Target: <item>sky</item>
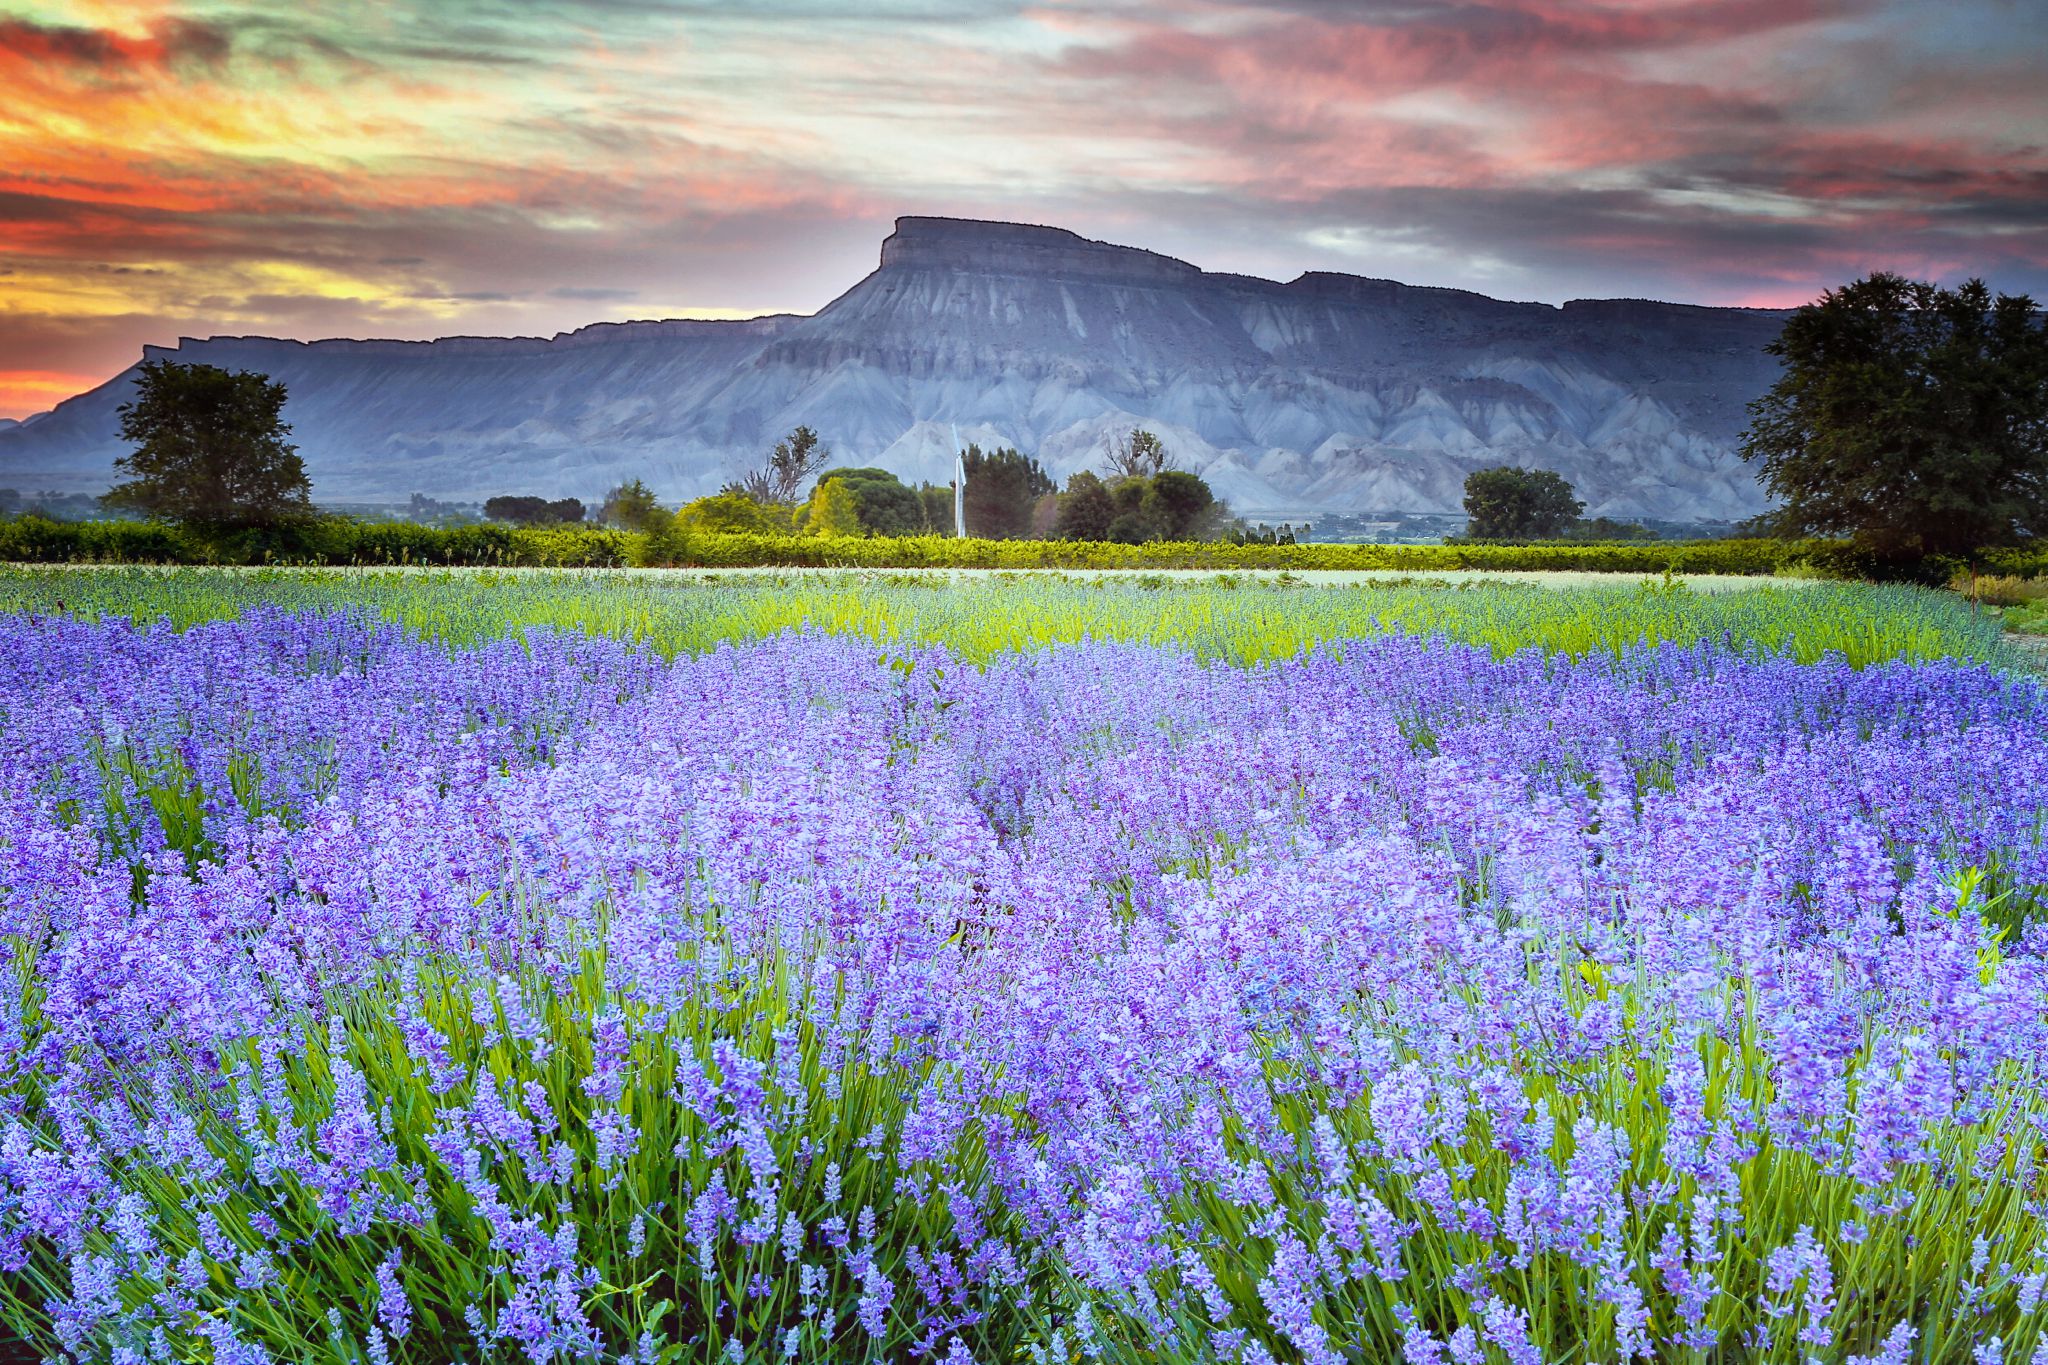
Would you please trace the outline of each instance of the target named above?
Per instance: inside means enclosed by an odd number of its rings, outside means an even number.
[[[2048,14],[2040,0],[1224,0],[754,0],[726,5],[657,0],[0,0],[0,417],[22,417],[115,375],[152,344],[220,333],[297,337],[549,334],[601,320],[815,311],[869,271],[897,214],[942,214],[1051,224],[1223,270],[1280,278],[1327,269],[1536,300],[1626,296],[1787,307],[1876,268],[2048,297]]]

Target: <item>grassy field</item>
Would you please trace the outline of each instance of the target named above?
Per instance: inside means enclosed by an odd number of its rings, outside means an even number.
[[[1275,575],[1143,575],[993,574],[962,577],[892,573],[667,573],[580,571],[215,570],[129,568],[0,570],[0,609],[168,620],[176,625],[229,617],[263,603],[298,610],[360,605],[419,634],[459,644],[538,626],[644,641],[670,655],[804,627],[894,641],[941,643],[969,659],[984,660],[1006,650],[1085,640],[1184,644],[1199,656],[1245,660],[1285,658],[1321,642],[1400,631],[1484,645],[1500,656],[1530,647],[1576,655],[1656,641],[1724,641],[1809,662],[1835,652],[1852,662],[1951,657],[2014,662],[1997,626],[1951,594],[1916,588],[1794,580],[1695,580],[1588,575],[1419,577],[1380,575],[1310,581]]]

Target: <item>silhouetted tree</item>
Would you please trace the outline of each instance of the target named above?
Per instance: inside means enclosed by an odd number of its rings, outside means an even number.
[[[1584,509],[1584,503],[1575,497],[1571,484],[1553,471],[1522,469],[1504,466],[1476,471],[1468,476],[1464,488],[1464,507],[1469,519],[1467,535],[1476,539],[1550,539],[1562,536]]]
[[[1795,312],[1768,351],[1785,364],[1770,392],[1750,405],[1751,421],[1741,447],[1781,506],[1771,519],[1781,533],[1847,535],[1890,558],[1963,553],[2048,532],[2048,327],[2028,296],[1993,295],[1980,279],[1953,289],[1879,272],[1833,291]]]
[[[219,531],[275,526],[311,518],[310,483],[281,416],[288,395],[285,386],[260,373],[227,371],[213,366],[158,360],[141,365],[134,400],[119,407],[121,437],[137,448],[115,462],[116,472],[128,478],[104,496],[106,505]]]
[[[551,500],[529,495],[505,495],[488,499],[484,505],[484,515],[490,519],[524,525],[542,525],[582,521],[586,511],[580,500],[573,498]]]

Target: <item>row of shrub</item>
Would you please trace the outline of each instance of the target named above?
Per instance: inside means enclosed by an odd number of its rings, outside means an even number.
[[[113,521],[58,522],[31,515],[0,521],[0,561],[34,563],[94,563],[457,567],[461,566],[620,567],[635,562],[636,546],[647,537],[604,528],[562,525],[538,527],[483,525],[441,528],[398,522],[363,522],[337,516],[276,527],[211,533],[157,522]]]
[[[123,563],[263,565],[600,568],[634,566],[1054,569],[1236,569],[1436,571],[1470,569],[1761,575],[1799,573],[1842,578],[1918,577],[1940,582],[1969,567],[1945,562],[1908,566],[1886,563],[1844,541],[1755,539],[1613,543],[1546,542],[1419,545],[1157,542],[1138,545],[1046,540],[987,540],[946,537],[806,537],[695,532],[669,528],[650,534],[572,525],[517,527],[490,525],[447,528],[330,518],[284,527],[210,535],[159,523],[105,521],[69,523],[28,516],[0,521],[0,561],[39,563]],[[1979,563],[1987,571],[2028,577],[2048,571],[2048,551],[1989,551]]]

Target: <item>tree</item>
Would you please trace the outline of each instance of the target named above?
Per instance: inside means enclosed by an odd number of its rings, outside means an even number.
[[[311,517],[310,484],[295,446],[285,441],[291,429],[282,420],[287,388],[262,374],[160,360],[144,362],[136,380],[136,398],[120,407],[120,436],[137,448],[115,462],[116,472],[128,478],[105,495],[106,505],[219,531],[275,526]]]
[[[924,482],[919,484],[916,490],[920,504],[922,533],[945,536],[954,534],[954,491],[950,483],[938,484]]]
[[[968,536],[989,539],[1019,539],[1029,535],[1034,505],[1040,497],[1056,490],[1052,481],[1036,461],[1009,447],[985,453],[976,445],[969,445],[963,455],[966,478],[964,509]]]
[[[817,434],[809,427],[800,425],[774,447],[763,466],[745,473],[736,483],[727,485],[723,492],[736,492],[768,506],[794,507],[805,481],[826,466],[830,451],[819,444]]]
[[[1562,536],[1584,509],[1584,503],[1576,498],[1571,484],[1553,471],[1522,469],[1505,466],[1476,471],[1466,478],[1464,504],[1469,520],[1467,535],[1476,539],[1550,539]]]
[[[1150,480],[1138,478],[1122,478],[1109,486],[1116,513],[1106,533],[1106,539],[1116,543],[1135,544],[1164,539],[1166,531],[1165,520],[1156,499],[1151,496]]]
[[[725,492],[697,499],[685,505],[676,515],[677,527],[685,533],[788,535],[791,529],[788,514],[781,509],[767,506],[740,493]]]
[[[814,490],[807,511],[805,529],[807,534],[830,537],[860,536],[864,530],[860,520],[857,501],[852,490],[844,480],[834,479],[820,482]]]
[[[1582,518],[1575,521],[1566,529],[1565,538],[1577,541],[1599,542],[1606,541],[1650,541],[1658,538],[1656,533],[1642,524],[1601,517],[1589,519]]]
[[[1107,541],[1110,527],[1117,515],[1116,503],[1108,487],[1097,474],[1084,470],[1071,475],[1061,499],[1059,513],[1053,529],[1053,537],[1064,540]]]
[[[1993,295],[1980,279],[1953,289],[1880,272],[1833,291],[1796,311],[1769,350],[1785,367],[1770,391],[1752,404],[1741,453],[1760,465],[1763,483],[1782,504],[1774,518],[1777,528],[1797,534],[1848,535],[1887,558],[1969,553],[2048,532],[2048,327],[2028,296]]]
[[[484,505],[484,514],[489,519],[524,525],[544,525],[568,522],[581,522],[585,514],[584,505],[576,498],[552,500],[530,495],[505,495],[491,498]]]
[[[919,493],[885,470],[871,467],[827,469],[818,479],[818,486],[834,481],[844,483],[854,498],[861,527],[870,534],[886,536],[917,535],[925,530],[925,512]]]
[[[1293,545],[1297,543],[1294,530],[1290,523],[1285,523],[1277,529],[1263,523],[1249,524],[1240,519],[1234,519],[1223,533],[1223,538],[1236,545]],[[1306,523],[1302,531],[1307,532],[1310,528]]]
[[[598,517],[603,524],[632,531],[646,532],[655,528],[657,523],[667,520],[667,514],[651,491],[639,478],[615,487],[607,493]]]
[[[1219,502],[1205,481],[1190,472],[1170,469],[1150,478],[1122,477],[1107,483],[1093,472],[1081,471],[1071,476],[1051,532],[1059,538],[1134,543],[1153,541],[1207,539],[1222,534],[1233,519],[1226,504]]]
[[[1151,479],[1150,497],[1157,503],[1165,530],[1164,538],[1171,540],[1195,540],[1203,515],[1215,502],[1214,494],[1204,480],[1189,472],[1169,469]]]
[[[1122,478],[1150,479],[1173,468],[1172,461],[1159,437],[1145,429],[1139,428],[1120,435],[1105,433],[1104,450],[1107,468],[1112,480]]]

